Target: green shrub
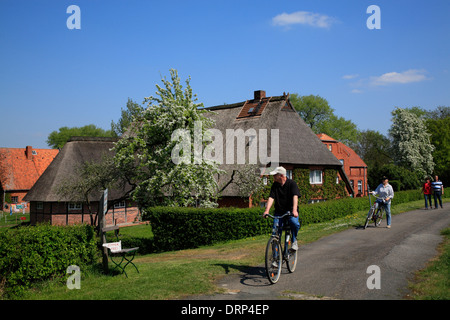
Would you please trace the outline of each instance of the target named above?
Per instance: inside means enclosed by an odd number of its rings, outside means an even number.
[[[262,218],[263,209],[259,208],[244,209],[230,208],[187,208],[165,207],[153,207],[147,209],[144,213],[144,219],[149,220],[151,224],[154,237],[154,249],[158,251],[175,250],[198,247],[224,241],[239,239],[267,233],[271,230],[271,221]]]
[[[49,278],[65,278],[67,267],[71,265],[76,265],[82,268],[95,262],[99,252],[93,227],[85,225],[65,226],[53,226],[46,224],[41,225],[21,227],[0,233],[0,296],[20,296],[21,292],[35,283]]]

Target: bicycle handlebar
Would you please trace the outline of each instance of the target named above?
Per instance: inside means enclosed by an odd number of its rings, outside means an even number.
[[[275,216],[268,214],[266,215],[274,219],[277,218],[277,219],[281,219],[288,216],[292,216],[294,215],[290,212],[285,213],[284,215],[280,216]]]

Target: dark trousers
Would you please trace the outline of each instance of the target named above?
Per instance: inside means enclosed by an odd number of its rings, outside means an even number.
[[[441,208],[443,207],[442,204],[442,192],[440,191],[434,191],[434,196],[435,208],[438,208],[438,199],[439,201],[440,206]]]
[[[432,201],[431,194],[424,194],[425,202],[425,207],[427,210],[428,206],[428,201],[431,209],[432,207]]]

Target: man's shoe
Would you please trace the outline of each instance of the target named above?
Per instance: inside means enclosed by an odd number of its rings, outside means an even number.
[[[298,245],[296,240],[292,245],[291,249],[295,251],[299,250],[298,249]]]

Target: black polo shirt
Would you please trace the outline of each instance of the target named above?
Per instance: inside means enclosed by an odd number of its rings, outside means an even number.
[[[293,198],[296,194],[300,198],[300,193],[296,182],[288,178],[287,179],[283,186],[279,182],[274,182],[271,187],[270,195],[268,196],[275,200],[275,215],[282,215],[288,211],[293,212]],[[297,210],[298,212],[298,205]]]

